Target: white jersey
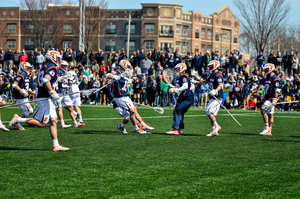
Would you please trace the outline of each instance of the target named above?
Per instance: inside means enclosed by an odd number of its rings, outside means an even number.
[[[79,92],[79,84],[78,77],[76,73],[72,71],[69,71],[72,77],[69,79],[70,89],[70,93],[77,92]]]

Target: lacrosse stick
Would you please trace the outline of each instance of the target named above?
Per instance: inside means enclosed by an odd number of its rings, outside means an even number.
[[[280,104],[294,103],[296,103],[300,102],[300,101],[292,101],[288,102],[278,102],[277,105]]]
[[[26,102],[18,103],[5,106],[0,107],[0,109],[7,108],[20,105],[28,103],[30,103],[46,100],[51,99],[50,97],[48,98],[42,98]],[[84,90],[76,92],[74,92],[66,94],[59,95],[59,97],[62,97],[74,94],[77,94],[82,93],[84,95],[91,95],[93,93],[94,89],[90,89],[88,90]]]
[[[114,82],[116,80],[112,80],[114,81],[111,81],[105,85],[98,89],[97,89],[92,93],[95,93],[101,90]]]
[[[170,69],[165,69],[163,72],[163,77],[164,81],[168,84],[171,84],[174,78],[174,70]],[[173,94],[169,93],[169,99],[170,115],[170,119],[172,116],[172,111],[171,109],[172,105],[171,101],[172,101],[171,97],[172,99],[172,95]]]
[[[214,96],[213,97],[220,105],[232,118],[241,128],[241,125],[234,117],[226,108],[227,107],[224,107],[220,101]],[[212,91],[208,89],[205,85],[206,84],[202,84],[209,92]]]
[[[152,107],[145,105],[144,105],[137,103],[133,102],[133,104],[137,106],[141,106],[146,107],[152,109],[160,114],[163,114],[164,113],[164,109],[160,107]]]

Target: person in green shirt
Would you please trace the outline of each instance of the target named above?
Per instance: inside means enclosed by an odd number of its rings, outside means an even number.
[[[94,60],[94,68],[97,76],[98,74],[100,76],[99,72],[100,68],[98,62],[97,64],[97,60]]]
[[[162,98],[162,103],[161,101],[162,105],[160,106],[165,107],[167,103],[166,99],[167,100],[168,91],[168,87],[166,82],[164,81],[162,81],[160,85],[160,90]]]

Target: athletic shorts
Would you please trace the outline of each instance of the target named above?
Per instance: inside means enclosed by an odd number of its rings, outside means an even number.
[[[73,103],[70,97],[71,96],[65,95],[67,96],[60,97],[58,101],[61,103],[62,107],[67,107],[73,105]]]
[[[26,112],[32,110],[32,108],[30,104],[28,103],[24,103],[26,104],[19,105],[21,111]],[[16,102],[19,103],[29,102],[29,99],[27,98],[23,98],[25,99],[16,99]]]
[[[134,93],[134,98],[140,98],[140,93]]]
[[[268,100],[266,100],[262,106],[261,109],[266,111],[266,114],[274,114],[275,108],[275,106],[271,106],[270,108],[264,107],[266,106],[270,106],[271,102]]]
[[[47,123],[48,123],[50,118],[57,118],[56,110],[56,106],[53,103],[51,99],[45,99],[47,100],[38,101],[37,104],[37,108],[33,116],[33,118],[34,118],[46,124]]]
[[[217,101],[213,99],[210,99],[205,109],[206,116],[207,115],[213,114],[215,116],[217,115],[220,107],[220,103],[222,103],[222,100],[219,100]]]
[[[115,102],[116,102],[117,106],[123,108],[124,110],[128,110],[134,107],[132,100],[128,97],[121,97],[119,98],[114,98]]]
[[[80,106],[81,104],[80,94],[78,93],[76,94],[69,95],[71,100],[72,100],[72,105],[75,106]]]

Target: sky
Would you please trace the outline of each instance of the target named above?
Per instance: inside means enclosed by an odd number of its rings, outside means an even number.
[[[228,5],[232,11],[236,14],[237,18],[241,16],[238,9],[234,6],[233,2],[238,0],[193,0],[189,1],[177,0],[125,0],[127,1],[121,0],[108,0],[109,4],[109,9],[141,9],[141,3],[158,3],[156,2],[165,3],[178,4],[183,5],[183,11],[188,11],[193,10],[202,12],[202,14],[207,15],[211,14],[223,5]],[[300,24],[300,14],[299,10],[300,6],[300,0],[287,0],[292,5],[292,9],[289,15],[289,24]],[[0,0],[1,2],[0,7],[14,7],[20,5],[20,0],[10,0],[8,1],[4,0]]]

